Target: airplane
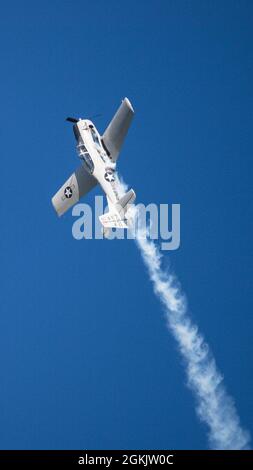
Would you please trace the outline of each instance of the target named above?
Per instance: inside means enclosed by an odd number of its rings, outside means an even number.
[[[127,212],[130,204],[133,204],[136,197],[134,190],[131,189],[120,197],[118,180],[116,172],[116,163],[125,138],[131,123],[134,114],[134,110],[128,98],[124,98],[121,104],[102,136],[100,135],[93,122],[88,119],[77,119],[69,116],[66,120],[73,123],[73,130],[75,137],[77,154],[81,161],[80,165],[76,170],[67,180],[52,198],[52,203],[59,217],[63,214],[99,183],[107,197],[109,211],[99,217],[102,227],[104,238],[108,237],[111,228],[128,228],[131,220],[127,218]]]

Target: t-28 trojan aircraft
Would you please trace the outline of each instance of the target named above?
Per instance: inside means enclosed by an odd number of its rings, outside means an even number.
[[[110,228],[127,228],[129,225],[126,214],[129,204],[133,203],[136,197],[133,189],[131,189],[120,198],[118,191],[117,176],[115,172],[116,164],[124,139],[127,133],[133,117],[134,111],[129,99],[125,98],[102,136],[101,137],[93,123],[87,119],[78,119],[70,117],[66,120],[73,123],[73,129],[77,144],[77,153],[82,163],[52,198],[52,203],[58,215],[61,216],[83,196],[96,186],[99,182],[107,197],[109,211],[99,217],[100,221],[103,226],[103,232],[105,237],[107,236]]]

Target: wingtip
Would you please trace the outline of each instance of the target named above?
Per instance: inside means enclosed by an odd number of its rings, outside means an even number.
[[[58,209],[57,204],[57,200],[56,195],[51,198],[51,202],[56,214],[57,214],[58,217],[62,216],[61,215],[60,211]]]
[[[130,101],[126,96],[123,101],[127,104],[128,108],[134,113],[134,110],[132,105]]]

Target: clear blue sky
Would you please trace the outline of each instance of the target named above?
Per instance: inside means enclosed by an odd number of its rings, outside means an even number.
[[[249,1],[74,1],[16,1],[2,3],[0,21],[1,63],[0,116],[2,192],[1,213],[0,418],[0,448],[37,449],[85,448],[89,449],[146,448],[207,448],[206,429],[196,418],[192,395],[185,385],[185,375],[175,343],[166,330],[162,309],[154,295],[138,251],[132,241],[75,241],[71,233],[73,219],[70,213],[59,220],[49,202],[53,194],[78,164],[71,126],[63,121],[67,115],[88,117],[100,112],[103,116],[95,121],[99,130],[103,131],[122,98],[127,95],[135,106],[136,116],[119,161],[119,171],[136,191],[138,202],[181,203],[181,248],[169,256],[189,301],[191,312],[213,350],[229,392],[234,397],[243,425],[252,430],[253,405],[252,357],[253,353],[252,330],[252,160],[253,4]],[[93,204],[93,192],[85,200]]]

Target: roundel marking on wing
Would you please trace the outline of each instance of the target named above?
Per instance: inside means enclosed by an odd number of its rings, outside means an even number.
[[[73,194],[72,188],[69,186],[67,186],[64,191],[64,194],[66,198],[71,198]]]

